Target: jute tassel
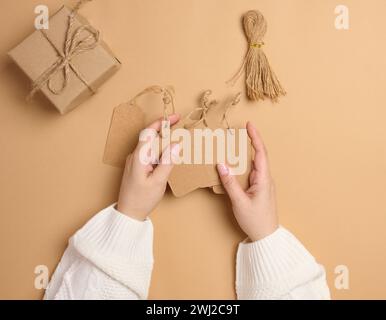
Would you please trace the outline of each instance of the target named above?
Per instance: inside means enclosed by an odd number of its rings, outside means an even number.
[[[233,86],[245,71],[247,95],[250,100],[259,101],[257,100],[268,98],[275,102],[277,101],[280,96],[284,96],[286,93],[272,69],[262,48],[264,45],[263,39],[267,30],[267,23],[263,15],[258,11],[248,11],[243,17],[243,23],[244,29],[248,43],[248,50],[241,67],[238,72],[227,82]]]

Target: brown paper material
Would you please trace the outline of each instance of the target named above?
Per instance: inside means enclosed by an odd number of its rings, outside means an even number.
[[[140,104],[136,101],[140,98],[144,99],[146,94],[149,99],[151,93],[158,101],[161,97],[164,103],[164,116],[167,116],[167,110],[174,114],[174,89],[170,86],[163,87],[159,86],[152,86],[143,90],[127,103],[124,103],[114,109],[105,149],[103,161],[106,164],[123,168],[125,165],[125,161],[128,155],[133,152],[138,143],[140,132],[162,115],[159,111],[156,116],[150,112],[150,108],[146,108],[146,114],[143,108],[139,106],[143,104],[151,106],[154,102],[147,101]]]
[[[219,183],[217,173],[212,172],[213,166],[205,164],[179,164],[174,166],[174,167],[168,181],[170,187],[173,193],[177,197],[181,197],[199,188],[211,187]],[[172,131],[178,128],[183,128],[186,121],[182,121],[171,129]],[[188,131],[192,134],[193,130],[199,128],[205,128],[201,125]],[[193,145],[191,149],[192,154],[194,154]],[[174,144],[177,141],[173,141]]]
[[[140,132],[147,126],[145,114],[142,108],[137,103],[137,98],[144,94],[152,91],[148,88],[143,91],[132,100],[117,107],[114,111],[106,144],[103,162],[110,165],[123,168],[128,155],[133,152],[138,142]],[[219,162],[216,157],[217,153],[217,139],[214,139],[212,152],[214,161],[210,164],[176,164],[173,169],[168,181],[170,187],[173,193],[177,197],[181,197],[199,188],[213,188],[214,193],[221,194],[225,192],[222,189],[216,166]],[[189,131],[192,138],[194,129],[223,130],[226,137],[228,128],[221,127],[224,125],[221,120],[221,111],[217,110],[212,111],[207,114],[205,123],[202,121],[189,129],[184,128],[196,123],[200,118],[199,112],[195,112],[178,123],[171,130],[171,136],[174,130],[182,128]],[[245,174],[236,176],[244,189],[249,188],[249,174],[251,166],[251,145],[248,138],[246,168]],[[238,140],[239,130],[235,129],[236,142],[235,149],[237,154],[239,149]],[[194,157],[195,152],[193,144],[189,145],[191,153]],[[183,141],[174,141],[173,139],[172,143],[180,143]],[[205,151],[203,143],[201,152]],[[182,145],[181,153],[184,153]]]
[[[197,189],[210,187],[215,194],[224,194],[225,191],[221,185],[221,181],[218,175],[217,168],[217,161],[215,156],[213,164],[183,164],[175,165],[169,179],[169,185],[173,193],[177,197],[181,197]],[[244,174],[235,176],[244,190],[249,189],[249,173],[251,169],[251,145],[248,139],[247,156],[247,168]],[[225,133],[227,129],[222,129]],[[215,147],[213,153],[216,154]],[[229,167],[232,171],[232,166]],[[236,151],[238,147],[236,144]]]
[[[135,104],[125,103],[115,108],[113,115],[107,140],[105,150],[103,161],[106,164],[118,167],[124,167],[127,156],[134,150],[138,142],[140,132],[145,128],[145,116],[143,110]]]
[[[179,164],[175,165],[169,178],[168,182],[173,194],[177,197],[181,197],[197,189],[211,187],[216,194],[223,194],[224,192],[221,186],[221,182],[216,168],[218,161],[216,157],[217,152],[216,143],[214,143],[212,153],[213,151],[213,164]],[[212,111],[208,112],[206,120],[208,126],[207,127],[202,123],[188,130],[192,133],[194,129],[202,129],[207,128],[213,130],[223,130],[226,136],[227,128],[221,128],[222,125],[218,115],[222,113],[217,110]],[[251,145],[248,138],[247,153],[247,169],[245,174],[236,176],[245,191],[249,186],[249,174],[251,167]],[[186,118],[171,129],[183,128],[187,123],[191,123],[198,120],[195,118],[192,119]],[[236,139],[236,143],[238,140],[238,129],[235,129]],[[238,142],[235,144],[235,150],[239,150]],[[191,148],[192,153],[196,152]],[[204,152],[204,146],[202,151]]]
[[[50,67],[59,59],[58,55],[56,51],[44,36],[40,30],[37,30],[9,52],[9,55],[14,61],[33,82],[37,79]],[[95,89],[99,87],[119,69],[120,63],[105,43],[101,40],[98,45],[92,50],[83,52],[72,58],[71,62],[87,81],[90,86]],[[42,92],[61,114],[65,114],[90,97],[94,93],[78,77],[70,67],[70,72],[67,86],[61,94],[57,95],[51,92],[48,88],[46,83],[41,89]],[[68,21],[68,16],[71,11],[67,7],[63,7],[49,19],[49,29],[45,31],[48,37],[57,50],[63,53]],[[62,71],[59,71],[52,79],[54,87],[60,87],[63,80]],[[87,20],[78,14],[75,19],[74,30],[80,26],[88,24]]]

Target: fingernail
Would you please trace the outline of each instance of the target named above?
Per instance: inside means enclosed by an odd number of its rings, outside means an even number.
[[[228,167],[223,164],[218,164],[217,167],[218,171],[221,176],[227,176],[229,175],[229,171]]]

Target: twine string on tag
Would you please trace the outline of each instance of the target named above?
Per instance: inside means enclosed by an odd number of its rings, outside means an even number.
[[[93,1],[91,0],[80,0],[76,3],[75,7],[74,7],[72,12],[76,14],[81,8],[85,3]]]
[[[200,117],[197,121],[192,123],[193,124],[187,124],[184,126],[186,129],[190,129],[197,126],[202,123],[207,127],[208,127],[207,118],[207,114],[211,107],[217,104],[217,100],[210,100],[209,98],[212,93],[212,90],[208,90],[203,93],[203,94],[200,101],[200,106],[194,109],[188,116],[188,118],[192,118],[190,117],[196,112],[200,112]]]
[[[168,112],[169,105],[171,105],[172,113],[173,114],[175,113],[174,96],[174,90],[173,88],[169,88],[165,87],[167,88],[163,88],[163,106],[164,104],[163,113],[163,117],[165,122],[167,122],[169,121],[169,117]]]
[[[45,71],[33,82],[31,90],[27,98],[29,101],[39,89],[40,90],[47,82],[47,86],[50,92],[56,95],[60,95],[68,85],[71,69],[75,74],[89,89],[92,93],[96,93],[96,91],[88,82],[78,69],[72,62],[73,58],[85,52],[92,50],[98,45],[100,37],[99,32],[90,25],[82,25],[73,31],[76,15],[79,9],[87,2],[92,1],[93,0],[80,0],[70,14],[68,18],[68,22],[63,51],[58,49],[51,40],[45,31],[41,29],[41,33],[48,42],[54,49],[58,55],[58,60]],[[60,88],[54,88],[52,84],[53,77],[62,70],[63,74],[63,80]],[[81,35],[87,33],[87,36],[82,38]]]
[[[156,85],[148,87],[139,93],[133,98],[129,101],[130,105],[134,105],[137,104],[137,99],[142,96],[150,93],[162,95],[163,105],[163,115],[164,125],[163,129],[166,129],[170,123],[169,120],[169,115],[168,111],[170,105],[171,113],[171,114],[175,114],[174,92],[174,88],[170,86],[164,87],[159,86],[157,85]]]
[[[243,17],[243,24],[244,30],[248,43],[248,50],[241,66],[235,74],[227,83],[234,86],[244,72],[245,73],[247,93],[248,99],[257,101],[268,98],[275,102],[277,101],[278,97],[283,96],[286,94],[277,77],[272,69],[266,56],[262,48],[265,44],[263,39],[267,31],[267,23],[263,15],[258,11],[248,11]]]
[[[230,123],[228,118],[230,110],[240,103],[241,97],[241,93],[238,93],[227,105],[225,109],[225,111],[223,115],[222,121],[225,122],[227,129],[230,130],[231,128]]]

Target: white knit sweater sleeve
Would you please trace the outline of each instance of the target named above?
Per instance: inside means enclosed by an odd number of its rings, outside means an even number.
[[[238,299],[330,299],[330,294],[326,281],[324,268],[316,262],[314,258],[296,238],[288,231],[281,227],[269,236],[259,241],[251,243],[242,242],[239,246],[237,256],[236,287]]]
[[[132,219],[118,212],[112,206],[103,210],[95,216],[71,238],[68,246],[46,290],[45,299],[147,299],[153,265],[153,227],[151,221],[140,222]],[[237,255],[237,268],[236,285],[238,299],[326,299],[330,298],[323,267],[317,264],[314,258],[292,234],[283,228],[279,228],[275,233],[259,241],[252,243],[240,243]]]
[[[140,222],[132,219],[118,212],[112,206],[103,210],[95,216],[71,238],[68,246],[46,290],[45,299],[147,299],[153,265],[153,227],[151,221]]]

